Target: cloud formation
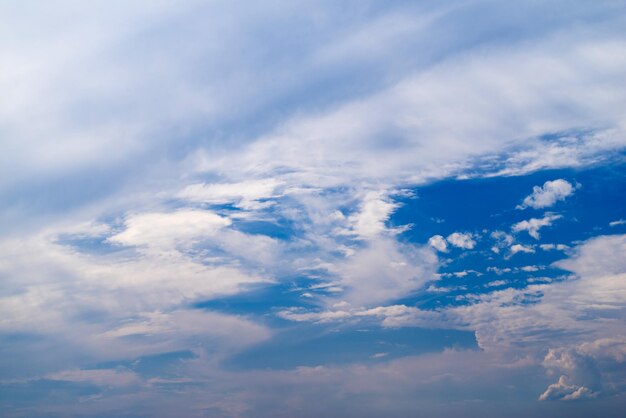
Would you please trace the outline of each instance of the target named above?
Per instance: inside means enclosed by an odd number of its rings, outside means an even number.
[[[446,239],[443,236],[439,235],[435,235],[431,237],[430,237],[428,241],[428,244],[432,247],[441,252],[446,252],[448,251]]]
[[[540,394],[539,400],[543,401],[550,400],[559,400],[568,401],[593,398],[596,394],[584,386],[568,385],[566,376],[561,376],[557,382],[549,386],[544,393]]]
[[[521,221],[513,225],[510,229],[514,232],[518,232],[527,231],[530,236],[537,240],[540,239],[539,230],[544,227],[551,226],[553,222],[563,217],[555,214],[548,213],[542,218],[532,218],[528,220]]]
[[[452,246],[463,249],[473,249],[477,242],[473,239],[473,235],[470,233],[463,233],[455,232],[450,234],[446,239]]]
[[[562,201],[574,193],[575,187],[567,181],[563,179],[559,179],[551,181],[546,181],[543,186],[533,186],[533,193],[525,198],[521,204],[516,207],[519,209],[524,209],[528,207],[536,209],[540,209],[552,206],[559,201]]]

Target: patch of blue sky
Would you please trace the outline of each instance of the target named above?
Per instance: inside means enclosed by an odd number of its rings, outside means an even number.
[[[302,294],[308,292],[319,294],[327,293],[323,288],[313,290],[309,288],[314,282],[308,277],[300,277],[282,281],[275,284],[253,284],[244,286],[241,293],[235,295],[207,300],[193,303],[192,308],[242,315],[256,315],[262,317],[267,321],[276,325],[282,324],[286,322],[275,316],[274,311],[289,307],[299,307],[312,308],[318,305],[316,299],[303,297]]]
[[[38,358],[32,355],[37,351],[34,347],[45,346],[48,342],[44,336],[35,333],[17,332],[4,332],[0,334],[0,351],[2,355],[13,360],[12,361],[0,363],[0,375],[4,378],[14,378],[26,376],[37,373],[47,360]],[[56,368],[56,361],[53,362]]]
[[[386,361],[401,357],[442,351],[446,348],[465,349],[477,349],[476,341],[473,332],[454,330],[411,328],[383,329],[377,326],[362,324],[358,327],[339,327],[335,325],[313,324],[299,324],[290,326],[280,331],[278,335],[269,341],[252,347],[230,358],[225,365],[233,369],[291,369],[302,366],[337,365],[356,363],[368,363]]]
[[[80,252],[101,255],[124,251],[128,251],[130,247],[126,247],[108,242],[108,236],[104,236],[96,237],[79,235],[63,234],[57,238],[56,243],[64,246],[68,246]]]
[[[408,242],[420,245],[426,244],[431,236],[440,235],[446,237],[455,232],[470,233],[476,243],[473,249],[460,249],[448,244],[448,252],[439,253],[441,261],[440,269],[441,279],[434,284],[432,290],[400,301],[416,304],[425,309],[441,307],[457,303],[466,303],[461,296],[468,293],[483,293],[508,287],[521,288],[533,283],[563,280],[570,274],[552,264],[566,257],[567,250],[542,249],[541,245],[560,244],[569,247],[597,235],[620,233],[624,225],[609,223],[626,217],[626,165],[619,161],[613,164],[575,169],[545,170],[522,176],[468,179],[464,180],[450,179],[433,183],[413,190],[413,196],[398,199],[400,206],[388,221],[391,228],[411,223],[411,228],[403,232],[399,238]],[[563,201],[557,201],[552,207],[515,209],[532,192],[533,187],[555,179],[563,179],[579,187]],[[541,239],[532,238],[526,231],[515,232],[511,230],[512,225],[531,218],[543,218],[547,212],[562,216],[538,231]],[[516,243],[529,248],[531,252],[512,253],[507,247],[502,247],[497,254],[491,249],[496,242],[490,235],[495,231],[502,231],[512,236]]]
[[[294,236],[294,231],[290,222],[283,220],[279,220],[275,222],[272,222],[260,220],[247,220],[244,219],[240,220],[234,220],[232,227],[234,229],[247,234],[268,236],[268,237],[281,240],[288,240]]]

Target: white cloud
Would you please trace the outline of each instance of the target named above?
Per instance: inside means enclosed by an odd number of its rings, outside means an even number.
[[[559,179],[551,181],[546,181],[543,186],[533,186],[533,193],[525,198],[522,204],[517,206],[517,209],[524,209],[528,207],[539,209],[553,206],[556,203],[563,200],[574,193],[575,187],[567,181],[563,179]]]
[[[348,217],[348,221],[351,225],[351,230],[358,236],[365,239],[374,237],[388,230],[384,224],[398,205],[394,203],[381,192],[368,191],[362,199],[358,212]]]
[[[437,250],[441,252],[448,252],[447,243],[444,237],[440,235],[435,235],[428,239],[428,245],[429,245]]]
[[[399,298],[420,288],[427,282],[434,279],[437,266],[437,258],[431,249],[418,247],[408,244],[401,244],[389,238],[372,241],[363,248],[357,249],[354,254],[344,260],[337,260],[331,271],[337,275],[340,283],[346,292],[339,297],[355,305],[369,305]]]
[[[539,400],[543,401],[552,400],[564,400],[562,401],[585,399],[593,398],[597,396],[594,392],[583,386],[572,385],[568,384],[566,376],[561,376],[557,382],[548,386],[545,392],[540,395]]]
[[[221,204],[232,203],[236,206],[245,209],[258,209],[267,206],[269,202],[261,202],[259,200],[275,198],[281,196],[276,190],[283,184],[277,180],[270,178],[271,179],[252,180],[235,183],[219,183],[205,184],[203,183],[190,185],[186,187],[179,193],[178,197],[194,202],[199,202],[215,204]]]
[[[626,251],[626,235],[609,235],[596,237],[587,241],[575,249],[575,253],[573,257],[557,262],[556,265],[560,268],[572,271],[586,278],[605,277],[615,275],[626,274],[626,260],[622,256]],[[614,296],[620,295],[624,292],[618,291]],[[620,283],[615,283],[616,286]]]
[[[221,248],[236,248],[222,241],[233,237],[246,243],[250,252],[265,252],[258,238],[228,230],[229,220],[209,212],[196,210],[181,210],[173,212],[155,212],[129,215],[120,230],[87,224],[69,229],[83,239],[100,239],[104,248],[113,243],[132,247],[100,252],[80,251],[58,240],[65,228],[59,226],[30,237],[8,238],[0,241],[1,256],[0,271],[12,279],[10,285],[13,292],[0,294],[0,328],[6,332],[30,332],[61,339],[65,346],[55,348],[71,356],[80,353],[105,359],[130,357],[189,348],[190,338],[202,339],[217,349],[229,345],[231,351],[268,337],[269,330],[241,318],[196,310],[186,311],[180,307],[191,302],[241,292],[247,285],[270,282],[269,278],[245,271],[241,264],[230,260],[210,261],[203,252],[192,248],[194,244],[208,239],[208,248],[214,248],[214,240],[219,240]],[[91,318],[93,312],[99,313],[89,321],[76,320],[85,316]],[[238,334],[243,329],[248,329],[245,334]],[[241,256],[245,251],[234,251]]]
[[[619,134],[620,129],[611,129],[573,135],[569,134],[555,140],[531,144],[508,153],[504,159],[505,163],[495,164],[494,171],[488,174],[487,177],[526,175],[537,170],[571,167],[579,167],[600,162],[610,158],[616,148],[621,148]],[[497,169],[500,165],[504,165],[502,169]]]
[[[554,250],[563,251],[569,249],[569,246],[562,244],[540,244],[539,246],[542,250],[546,251],[550,251]]]
[[[165,213],[152,213],[134,214],[126,217],[124,230],[108,238],[109,242],[117,244],[133,246],[144,246],[149,248],[168,249],[173,249],[176,245],[183,244],[190,246],[197,240],[213,235],[219,230],[231,224],[229,219],[208,211],[192,210],[180,210],[175,212]]]
[[[587,54],[594,49],[619,51],[625,45],[611,42],[574,47],[564,45],[557,37],[543,44],[534,43],[516,52],[497,49],[486,51],[480,60],[466,56],[444,61],[426,71],[415,73],[379,92],[312,114],[294,116],[246,147],[219,159],[199,151],[198,170],[211,173],[217,172],[235,177],[240,167],[262,177],[274,173],[286,182],[325,187],[364,183],[415,184],[434,178],[475,172],[470,161],[485,156],[498,156],[513,149],[517,153],[525,140],[526,155],[506,159],[503,164],[517,167],[523,158],[524,170],[530,171],[548,167],[580,165],[599,153],[626,146],[621,131],[621,108],[616,106],[626,101],[626,96],[604,95],[604,85],[589,87],[587,74],[602,70],[615,77],[623,77],[607,56],[597,62],[598,68],[586,68]],[[547,132],[562,132],[584,122],[553,102],[564,91],[568,91],[568,103],[593,119],[601,118],[613,120],[614,131],[598,131],[549,142],[537,138]],[[563,156],[563,148],[570,149],[567,158],[546,159],[546,155]],[[393,142],[380,132],[393,132]],[[545,69],[538,78],[536,68]],[[545,147],[556,148],[547,153]],[[482,170],[477,175],[487,174]]]
[[[504,280],[497,280],[485,284],[484,286],[487,287],[498,287],[506,285],[508,282]]]
[[[408,325],[414,320],[422,323],[426,320],[432,323],[445,323],[449,325],[464,323],[476,331],[481,347],[490,351],[496,351],[521,343],[543,350],[545,345],[550,343],[553,331],[559,333],[562,342],[578,341],[577,350],[585,355],[602,356],[623,362],[626,358],[626,342],[612,337],[622,325],[620,317],[613,317],[612,310],[616,315],[626,298],[626,288],[622,279],[626,270],[622,254],[626,236],[594,238],[579,246],[575,257],[557,263],[557,267],[575,271],[580,278],[569,277],[554,283],[533,285],[520,289],[509,288],[486,294],[470,295],[474,303],[466,306],[451,307],[433,311],[422,311],[416,308],[400,305],[384,306],[368,309],[361,308],[349,310],[314,312],[287,311],[282,314],[294,320],[313,321],[320,320],[331,321],[335,318],[347,319],[362,316],[380,316],[387,320],[387,324]],[[583,311],[592,316],[607,312],[603,326],[578,318]],[[601,268],[598,264],[597,259],[607,260]],[[503,285],[504,281],[491,282],[495,286]]]
[[[476,242],[473,238],[473,234],[469,233],[464,233],[454,232],[447,237],[448,242],[455,247],[465,249],[472,249],[476,246]]]
[[[609,225],[612,227],[626,224],[626,220],[622,219],[619,220],[610,222]]]
[[[510,246],[513,244],[514,240],[513,236],[503,231],[498,230],[491,232],[490,237],[496,241],[494,246],[490,249],[495,253],[500,253],[501,250]]]
[[[554,221],[562,218],[562,216],[548,213],[541,219],[533,218],[516,223],[511,228],[513,232],[527,231],[530,236],[538,240],[540,237],[539,230],[544,227],[551,226]]]
[[[526,272],[535,272],[541,270],[542,270],[546,267],[542,266],[532,265],[527,265],[529,266],[524,266],[519,269]]]
[[[377,318],[380,322],[382,326],[393,328],[405,326],[422,326],[431,327],[437,323],[442,324],[439,320],[439,314],[437,313],[403,305],[393,305],[389,306],[380,306],[372,308],[355,308],[347,310],[315,311],[304,311],[296,309],[289,309],[278,312],[278,316],[285,319],[298,322],[314,322],[319,323],[343,321],[368,318]]]
[[[384,306],[368,309],[361,308],[343,309],[340,313],[310,312],[289,319],[312,321],[334,321],[333,316],[343,321],[377,318],[386,326],[445,326],[475,331],[480,348],[492,356],[528,356],[527,366],[541,366],[558,376],[567,376],[537,394],[542,400],[570,400],[607,395],[626,386],[626,375],[623,365],[626,361],[626,341],[619,336],[623,333],[623,307],[626,302],[626,266],[623,256],[626,246],[626,235],[594,238],[576,247],[571,258],[558,262],[555,266],[575,272],[576,276],[565,277],[551,283],[533,284],[521,289],[507,288],[484,294],[466,295],[467,304],[423,312],[418,308],[399,305]],[[497,281],[490,283],[495,287],[506,283]],[[543,358],[538,363],[532,358]]]
[[[541,396],[545,399],[571,399],[588,396],[599,396],[602,387],[624,387],[626,380],[623,364],[626,359],[626,342],[618,336],[623,333],[623,307],[626,302],[626,266],[623,255],[626,250],[626,235],[597,237],[589,240],[575,248],[572,257],[555,263],[556,267],[574,272],[576,276],[566,277],[552,283],[530,285],[522,289],[505,289],[491,293],[475,296],[476,303],[449,309],[445,314],[450,318],[458,316],[459,320],[475,330],[480,346],[488,351],[506,351],[521,345],[537,353],[542,353],[546,346],[551,347],[542,364],[546,369],[569,376],[570,382],[557,382]]]

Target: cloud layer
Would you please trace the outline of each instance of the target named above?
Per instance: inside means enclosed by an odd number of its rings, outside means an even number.
[[[0,330],[4,342],[0,384],[8,391],[0,413],[17,416],[66,416],[71,404],[78,415],[184,416],[408,416],[419,410],[430,416],[498,416],[501,398],[525,415],[552,416],[552,401],[584,400],[595,405],[560,413],[586,414],[598,408],[609,417],[624,402],[624,263],[625,239],[620,195],[606,200],[606,213],[582,205],[608,186],[592,176],[579,184],[577,175],[604,166],[619,190],[626,138],[626,36],[626,8],[619,2],[580,3],[528,1],[523,5],[491,1],[404,4],[358,1],[299,4],[277,0],[260,4],[187,1],[173,2],[128,1],[0,4],[0,138],[0,278]],[[302,354],[329,336],[376,334],[361,360],[277,370],[239,370],[234,359],[287,338],[301,343]],[[484,199],[478,216],[462,193],[449,193],[439,202],[422,188],[438,184],[489,185],[495,191]],[[420,344],[385,339],[409,329],[436,330],[429,354],[401,351]],[[451,339],[449,330],[472,336],[473,346]],[[472,225],[453,219],[452,213],[483,219]],[[497,181],[512,181],[513,189],[497,192]],[[346,344],[324,348],[339,353]]]

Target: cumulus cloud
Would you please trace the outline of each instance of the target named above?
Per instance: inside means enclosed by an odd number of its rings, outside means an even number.
[[[426,283],[434,279],[437,266],[437,258],[431,249],[418,247],[408,244],[401,244],[391,239],[379,239],[358,250],[344,260],[337,260],[330,270],[337,275],[339,282],[346,292],[339,297],[355,305],[369,305],[395,299],[411,293],[422,287]]]
[[[562,218],[562,215],[559,215],[547,213],[543,218],[533,218],[516,223],[511,228],[513,232],[527,231],[530,236],[538,240],[540,237],[539,230],[544,227],[551,226],[555,220]]]
[[[566,376],[561,376],[557,382],[548,386],[545,392],[540,395],[539,400],[543,401],[552,400],[570,401],[575,400],[588,399],[596,397],[596,394],[586,387],[568,384]]]
[[[428,245],[429,245],[437,250],[441,252],[447,252],[448,250],[446,239],[443,236],[439,235],[435,235],[428,239]]]
[[[198,240],[215,234],[218,230],[231,224],[231,220],[208,211],[192,210],[180,210],[175,212],[165,213],[152,213],[132,214],[126,218],[124,230],[106,239],[111,243],[124,245],[163,249],[172,248],[180,244],[191,245]]]
[[[452,246],[463,249],[473,249],[477,242],[473,239],[474,235],[470,233],[463,233],[455,232],[450,234],[446,239]]]
[[[534,186],[532,194],[528,196],[523,200],[522,204],[517,206],[517,209],[524,209],[528,207],[539,209],[553,206],[556,202],[565,200],[569,196],[573,194],[578,185],[575,187],[570,183],[563,179],[559,179],[551,181],[546,181],[543,186]]]
[[[526,266],[520,267],[520,271],[521,270],[525,272],[535,272],[541,270],[545,268],[544,266],[530,265]]]

